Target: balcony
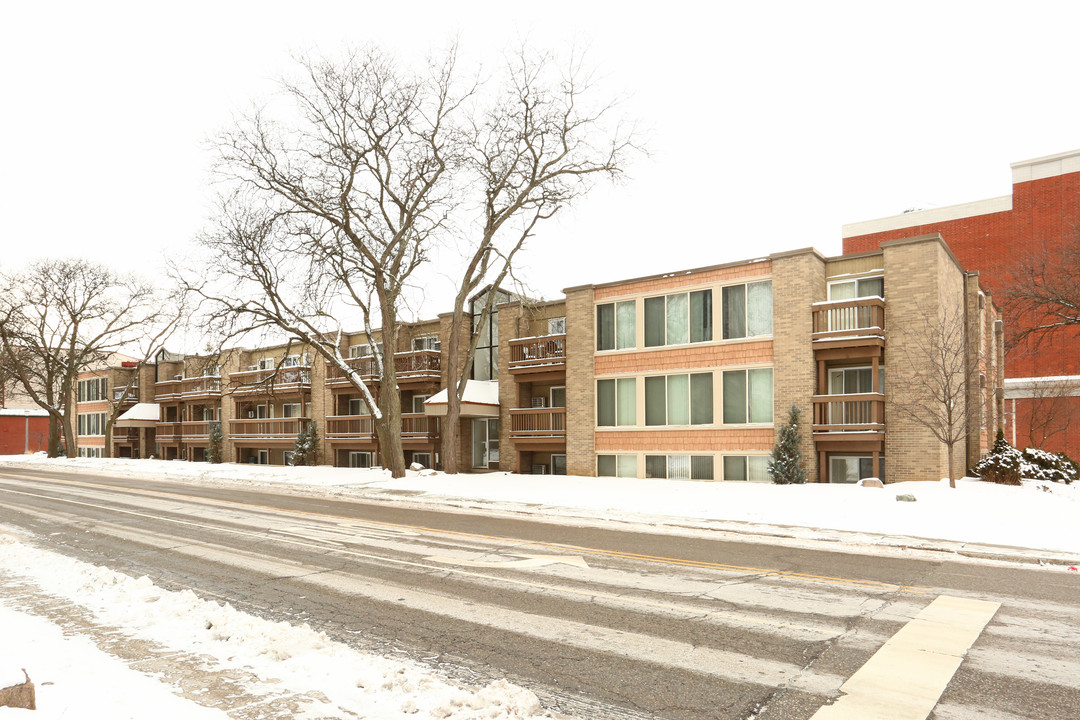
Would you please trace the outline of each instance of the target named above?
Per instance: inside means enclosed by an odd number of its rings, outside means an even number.
[[[565,375],[566,359],[566,334],[513,339],[509,341],[510,356],[509,369],[511,374],[517,376],[535,376],[529,379],[539,379],[545,376]]]
[[[113,402],[119,402],[123,397],[123,405],[136,404],[139,400],[139,386],[137,385],[114,387],[113,392]],[[127,398],[124,398],[125,393],[130,393]]]
[[[439,437],[439,418],[421,413],[402,413],[402,440],[436,441]]]
[[[251,394],[284,394],[297,393],[311,390],[311,366],[292,366],[290,367],[261,369],[230,373],[229,381],[234,387],[233,392],[238,395]],[[208,380],[212,378],[203,378]]]
[[[156,441],[166,443],[179,442],[182,437],[182,424],[179,422],[158,422],[156,425]]]
[[[566,433],[566,408],[562,407],[552,408],[513,408],[509,410],[511,422],[510,437],[516,441],[541,440],[546,442],[557,441],[565,441]]]
[[[885,406],[884,396],[879,393],[862,393],[864,394],[826,395],[813,396],[813,431],[817,440],[822,440],[824,435],[839,440],[846,439],[852,433],[865,433],[882,434],[885,428],[884,412]]]
[[[393,356],[396,375],[399,385],[416,383],[437,382],[441,379],[441,353],[435,349],[398,353]],[[357,358],[347,358],[346,363],[357,372],[365,383],[374,383],[379,381],[379,375],[373,355]],[[337,365],[327,362],[326,367],[327,374],[326,385],[332,388],[351,388],[352,384],[345,374]]]
[[[848,300],[815,303],[813,307],[813,316],[812,337],[815,350],[872,346],[883,347],[885,335],[885,301],[878,297],[865,297]]]
[[[209,441],[209,431],[212,423],[209,421],[186,421],[181,423],[182,440],[187,441]]]
[[[262,418],[255,419],[235,419],[229,421],[229,435],[234,440],[295,440],[303,427],[312,421],[308,418],[280,418],[276,419]]]
[[[214,376],[204,376],[202,377],[185,378],[181,380],[181,395],[184,400],[217,399],[221,397],[221,378]]]
[[[155,402],[163,402],[179,400],[181,397],[182,380],[177,379],[157,382],[154,384],[155,396]]]
[[[325,438],[331,440],[374,440],[376,436],[372,415],[344,415],[342,416],[327,416],[326,421]]]

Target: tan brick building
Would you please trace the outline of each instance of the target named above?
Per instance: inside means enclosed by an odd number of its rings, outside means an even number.
[[[804,413],[799,433],[811,481],[851,482],[863,477],[929,480],[963,473],[987,448],[1002,420],[1002,331],[999,312],[974,275],[964,270],[938,235],[888,241],[872,252],[827,259],[812,249],[795,250],[760,259],[568,289],[563,300],[535,302],[499,291],[494,317],[481,327],[477,316],[485,294],[473,299],[474,331],[480,336],[460,425],[462,465],[477,472],[493,471],[768,482],[766,465],[778,428],[793,405]],[[295,344],[229,352],[216,359],[160,355],[153,387],[160,413],[155,442],[162,458],[204,459],[211,422],[223,423],[226,461],[285,464],[302,427],[313,422],[321,435],[320,463],[363,468],[382,464],[369,403],[335,365],[317,360],[307,348]],[[451,317],[404,325],[394,352],[382,351],[396,364],[406,462],[436,468],[440,462],[440,390],[446,387],[452,364],[445,348]],[[963,319],[958,341],[966,363],[963,402],[969,428],[949,469],[944,443],[902,411],[915,380],[925,320],[951,311]],[[372,346],[379,334],[344,336],[340,350],[377,396],[380,391]]]

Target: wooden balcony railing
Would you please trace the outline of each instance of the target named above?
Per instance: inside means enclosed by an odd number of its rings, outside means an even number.
[[[181,392],[184,399],[212,398],[221,396],[221,378],[214,376],[203,376],[201,377],[186,378],[181,381]]]
[[[182,384],[182,380],[169,380],[165,381],[156,382],[154,386],[155,396],[155,401],[162,401],[175,400],[180,398]]]
[[[866,393],[862,394],[830,395],[813,396],[813,432],[841,432],[876,431],[884,429],[884,411],[885,405],[884,396],[878,393]]]
[[[511,438],[546,437],[564,438],[566,434],[566,408],[558,407],[554,408],[524,408],[510,409],[511,427]]]
[[[207,421],[187,421],[181,423],[181,429],[184,440],[209,440],[209,434],[211,422]]]
[[[856,299],[815,304],[813,311],[813,339],[821,339],[860,335],[884,336],[885,324],[885,304],[883,299],[876,297],[866,297]]]
[[[256,419],[235,419],[229,421],[229,434],[234,440],[245,439],[295,439],[306,424],[310,422],[310,418],[277,418],[273,419],[260,418]]]
[[[438,380],[441,376],[441,352],[434,350],[396,353],[393,358],[396,375],[399,381],[422,380]],[[346,359],[347,364],[358,373],[365,383],[379,381],[379,373],[373,356]],[[342,387],[349,386],[350,382],[343,371],[335,364],[327,362],[327,387]]]
[[[330,439],[371,439],[376,437],[372,415],[345,415],[343,416],[327,416],[325,436]]]
[[[402,413],[402,436],[406,439],[421,439],[434,440],[439,437],[439,419],[436,417],[428,416],[422,413]]]
[[[311,389],[311,366],[293,366],[274,369],[253,370],[229,373],[229,381],[234,387],[235,394],[263,394],[293,392]]]
[[[156,440],[159,442],[175,442],[180,440],[182,436],[181,422],[158,422],[156,425]]]
[[[565,367],[566,357],[566,334],[544,336],[509,340],[510,355],[509,366],[512,371],[517,370],[556,369]]]

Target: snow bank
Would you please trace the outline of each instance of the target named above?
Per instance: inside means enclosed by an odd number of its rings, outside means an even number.
[[[172,650],[209,658],[218,670],[241,669],[258,676],[262,683],[245,688],[257,697],[279,694],[286,689],[299,692],[319,690],[328,702],[313,704],[296,717],[438,718],[445,720],[497,720],[550,717],[532,692],[500,679],[478,690],[463,688],[415,664],[364,654],[307,627],[264,620],[212,601],[200,600],[192,591],[174,592],[163,590],[144,577],[138,579],[19,543],[7,536],[0,536],[0,572],[28,578],[45,592],[87,608],[101,625],[118,627],[129,636],[151,641]],[[75,679],[80,662],[95,667],[99,661],[90,657],[96,650],[77,638],[65,638],[45,621],[11,611],[0,598],[0,627],[6,628],[2,654],[6,662],[24,657],[35,683],[56,675]],[[138,697],[131,699],[140,712],[121,711],[80,717],[140,717],[148,707],[155,707],[154,717],[204,717],[196,714],[158,713],[156,703],[138,704]],[[50,702],[51,691],[46,687],[39,689],[39,702]],[[71,645],[72,661],[58,666],[58,658],[66,658]],[[48,657],[51,648],[56,658],[43,663],[29,661]],[[96,701],[101,694],[101,687],[87,694]],[[19,629],[12,643],[8,628]],[[46,668],[43,674],[29,666]],[[222,712],[205,717],[225,717]],[[25,634],[20,627],[27,618]]]

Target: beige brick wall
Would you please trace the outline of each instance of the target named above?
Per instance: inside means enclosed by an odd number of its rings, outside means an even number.
[[[812,303],[826,300],[825,259],[813,251],[804,251],[796,254],[781,254],[774,256],[772,261],[773,275],[774,338],[773,342],[774,364],[774,423],[778,427],[787,420],[789,410],[793,404],[801,410],[800,445],[809,482],[816,482],[823,479],[812,435],[813,413],[812,399],[816,388],[816,366],[812,341]]]
[[[596,472],[595,463],[595,431],[594,368],[595,337],[594,326],[595,321],[593,287],[568,289],[566,296],[567,339],[566,344],[567,364],[566,368],[567,426],[567,473],[572,475],[594,476]]]

